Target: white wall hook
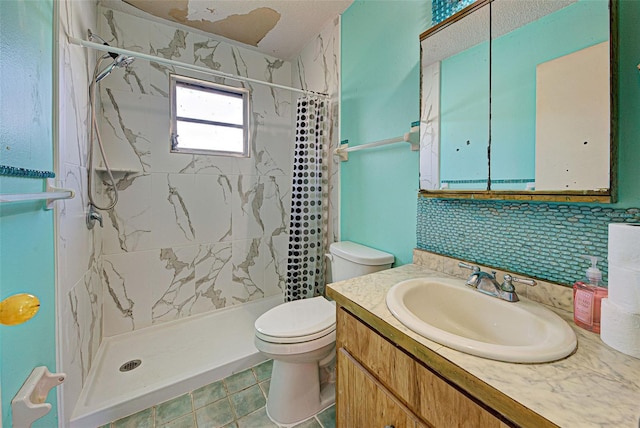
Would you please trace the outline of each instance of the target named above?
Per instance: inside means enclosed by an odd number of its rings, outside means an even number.
[[[46,192],[51,193],[51,197],[46,199],[46,209],[49,210],[53,209],[53,204],[56,200],[63,199],[70,199],[75,197],[75,194],[74,190],[55,187],[53,179],[47,179],[46,184]]]
[[[410,132],[404,134],[404,141],[409,143],[411,146],[411,150],[414,151],[419,151],[420,149],[419,134],[419,130],[420,130],[419,126],[412,126]]]
[[[345,140],[339,147],[334,150],[334,155],[339,157],[340,161],[348,161],[348,157],[349,157],[347,149],[349,148],[348,141],[349,140]]]
[[[51,404],[45,402],[48,394],[51,389],[59,385],[65,380],[66,373],[50,373],[46,366],[39,366],[34,369],[11,402],[12,408],[12,420],[14,428],[30,428],[34,421],[46,415],[52,408]]]

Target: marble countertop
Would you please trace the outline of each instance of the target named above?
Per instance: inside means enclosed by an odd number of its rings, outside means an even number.
[[[328,285],[328,295],[365,321],[385,322],[398,337],[387,337],[397,343],[402,341],[397,338],[408,338],[430,350],[452,363],[464,373],[469,374],[558,426],[580,428],[595,427],[640,428],[640,360],[621,353],[605,345],[597,334],[586,331],[574,325],[571,313],[557,309],[551,308],[570,324],[578,338],[578,350],[567,358],[554,362],[542,364],[517,364],[500,362],[473,356],[440,345],[413,332],[396,320],[387,308],[385,298],[389,288],[400,281],[418,277],[444,277],[449,276],[418,265],[407,265]],[[418,349],[404,349],[419,359],[425,354]],[[496,396],[486,400],[477,395],[478,399],[489,404],[496,402]]]

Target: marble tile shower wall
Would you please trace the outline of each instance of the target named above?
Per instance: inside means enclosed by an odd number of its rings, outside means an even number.
[[[578,256],[585,254],[593,255],[603,258],[599,265],[603,273],[603,279],[607,281],[608,224],[619,222],[640,223],[640,208],[615,209],[607,207],[549,203],[532,203],[456,200],[443,200],[419,198],[417,218],[417,247],[421,249],[547,280],[568,285],[583,277],[589,264]]]
[[[57,76],[58,94],[58,132],[57,161],[59,186],[75,190],[75,198],[59,202],[55,207],[56,231],[56,285],[58,324],[58,370],[68,374],[60,389],[62,396],[59,418],[62,422],[68,420],[100,344],[102,337],[102,319],[103,293],[101,276],[102,266],[102,232],[100,228],[86,229],[84,215],[87,204],[87,135],[89,64],[93,65],[96,55],[92,51],[71,45],[67,41],[67,37],[87,38],[87,28],[96,29],[97,2],[80,2],[73,0],[62,0],[55,3],[59,11],[58,42],[59,63]]]
[[[290,92],[250,83],[253,127],[251,158],[169,154],[169,74],[173,69],[152,62],[136,61],[129,71],[116,70],[101,88],[101,130],[111,167],[126,171],[116,175],[120,198],[116,207],[108,213],[104,229],[103,279],[105,284],[104,335],[110,336],[183,317],[281,293],[286,269],[293,141]],[[231,73],[288,85],[292,82],[290,63],[189,32],[101,7],[98,14],[99,31],[110,44]],[[212,78],[183,70],[174,71],[191,76]],[[235,85],[239,83],[215,78],[217,82]]]
[[[68,43],[68,37],[87,38],[87,27],[110,40],[111,44],[262,79],[304,87],[338,95],[339,21],[328,24],[294,61],[295,77],[290,63],[102,8],[97,3],[62,0],[56,4],[59,9],[59,104],[58,185],[76,191],[76,198],[56,205],[56,260],[59,345],[59,369],[69,375],[60,389],[62,396],[59,419],[68,422],[104,333],[113,334],[164,320],[280,292],[286,255],[293,117],[290,93],[254,84],[254,119],[258,125],[254,137],[253,157],[246,162],[200,156],[169,155],[167,119],[158,117],[166,114],[167,76],[169,68],[137,60],[129,72],[117,68],[103,83],[104,119],[102,126],[112,167],[132,172],[116,174],[122,199],[117,209],[105,215],[105,228],[86,229],[88,128],[88,81],[97,53]],[[332,113],[333,146],[337,140],[337,105]],[[133,284],[143,277],[139,285],[128,287],[124,283]]]

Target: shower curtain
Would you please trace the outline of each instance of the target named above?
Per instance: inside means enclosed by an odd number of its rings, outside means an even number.
[[[324,256],[328,239],[328,155],[328,101],[314,97],[302,97],[297,100],[296,129],[296,137],[294,154],[292,194],[287,275],[285,294],[285,301],[289,301],[323,295],[325,284],[325,271]]]

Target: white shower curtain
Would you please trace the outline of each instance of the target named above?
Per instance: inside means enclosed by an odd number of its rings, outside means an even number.
[[[328,239],[328,154],[328,101],[314,97],[302,97],[297,100],[296,135],[293,170],[292,200],[288,257],[287,279],[284,300],[289,301],[323,295],[325,285],[325,271],[324,256]]]

